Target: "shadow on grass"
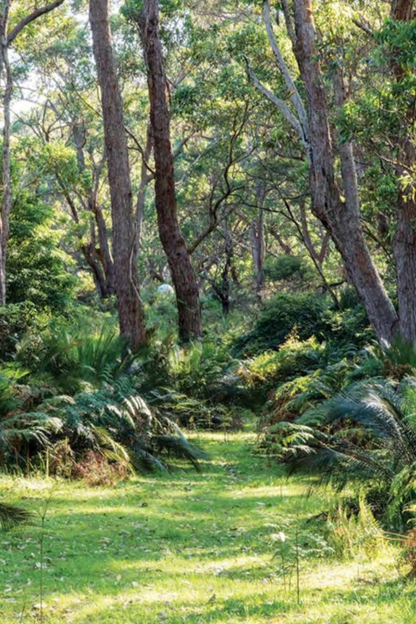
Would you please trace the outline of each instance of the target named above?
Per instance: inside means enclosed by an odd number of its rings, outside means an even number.
[[[44,601],[50,605],[67,597],[73,611],[67,615],[58,609],[56,617],[51,611],[48,623],[57,624],[69,620],[75,623],[148,624],[164,620],[170,624],[239,621],[262,618],[266,621],[278,614],[296,612],[297,606],[292,596],[282,598],[281,584],[274,585],[267,578],[277,565],[272,559],[273,549],[269,534],[278,530],[282,523],[301,526],[306,518],[322,510],[327,503],[321,496],[306,497],[302,482],[291,482],[290,488],[257,457],[253,457],[237,437],[226,444],[215,439],[205,446],[214,460],[204,473],[177,472],[169,477],[153,476],[122,484],[110,491],[103,489],[93,490],[72,484],[58,484],[56,493],[52,491],[46,522],[44,545]],[[10,605],[0,603],[1,624],[16,621],[17,606],[39,602],[38,592],[40,557],[37,530],[30,528],[3,539],[0,557],[5,563],[0,569],[0,595],[7,595]],[[337,598],[349,604],[354,602],[354,592],[345,588]],[[30,494],[25,499],[34,506],[40,504],[40,496]],[[167,601],[163,596],[173,591],[179,595]],[[166,613],[166,618],[159,618],[155,609]],[[78,596],[80,605],[74,607],[72,598]],[[210,594],[217,594],[211,605]]]

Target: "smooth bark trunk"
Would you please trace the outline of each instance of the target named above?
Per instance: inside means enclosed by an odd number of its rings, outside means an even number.
[[[0,220],[0,305],[6,305],[6,268],[7,252],[9,233],[9,220],[12,202],[11,169],[11,148],[10,144],[11,136],[11,113],[10,109],[13,90],[13,82],[8,50],[7,33],[9,2],[5,0],[1,12],[0,35],[1,39],[0,76],[4,74],[5,84],[3,98],[3,138],[2,161],[2,202]]]
[[[170,136],[170,116],[166,94],[167,84],[163,64],[162,48],[159,33],[159,5],[157,0],[144,0],[144,6],[139,18],[139,25],[146,64],[150,104],[150,118],[152,129],[155,166],[155,197],[160,240],[167,257],[177,298],[179,337],[184,342],[201,337],[202,332],[199,295],[197,283],[185,242],[178,221],[174,174],[174,164]]]
[[[106,149],[111,202],[115,282],[117,295],[120,331],[129,341],[130,346],[134,349],[144,344],[146,340],[143,306],[140,296],[137,268],[137,247],[136,226],[134,218],[127,141],[124,126],[123,106],[113,51],[109,18],[108,0],[90,0],[90,21],[93,39],[93,48],[101,94]]]

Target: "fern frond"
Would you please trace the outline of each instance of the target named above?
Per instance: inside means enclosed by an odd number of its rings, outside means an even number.
[[[32,513],[22,508],[13,505],[9,505],[4,503],[0,503],[0,525],[4,530],[10,529],[20,524],[26,523],[30,521],[33,517]]]

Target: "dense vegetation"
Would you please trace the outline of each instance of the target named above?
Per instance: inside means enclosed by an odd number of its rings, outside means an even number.
[[[44,612],[44,587],[50,596],[58,590],[46,578],[50,563],[44,550],[48,514],[64,539],[69,539],[55,517],[73,512],[76,497],[84,490],[88,509],[78,507],[81,524],[106,500],[116,509],[124,496],[137,506],[136,486],[162,497],[199,489],[207,508],[170,504],[147,513],[147,499],[126,529],[99,513],[103,527],[89,526],[90,535],[105,531],[95,565],[104,565],[101,554],[115,538],[107,533],[144,527],[150,549],[120,543],[112,559],[124,552],[106,610],[92,609],[99,621],[112,621],[115,601],[135,602],[121,582],[127,570],[146,560],[148,569],[172,555],[181,570],[184,549],[204,567],[204,553],[240,584],[238,600],[222,593],[221,583],[212,578],[204,611],[171,598],[154,621],[263,621],[282,616],[288,622],[354,623],[361,617],[343,592],[339,608],[327,610],[335,586],[323,581],[325,599],[317,602],[310,579],[319,567],[349,581],[356,561],[374,567],[377,609],[373,614],[360,590],[352,589],[369,621],[411,621],[413,578],[416,574],[416,261],[415,8],[413,0],[264,0],[188,1],[128,0],[110,6],[107,0],[59,0],[43,5],[31,0],[0,0],[0,87],[2,143],[0,209],[0,528],[20,529],[5,536],[1,593],[15,592],[25,541],[39,545],[39,608],[26,614],[28,595],[20,602],[11,593],[6,618],[87,621],[88,609],[73,616],[73,604]],[[231,488],[241,480],[241,512],[231,510],[221,488]],[[222,534],[232,532],[244,556],[241,562]],[[270,513],[256,517],[257,504],[270,495]],[[76,565],[70,572],[75,592],[89,593],[78,583]],[[258,599],[260,576],[267,585],[267,602]],[[74,521],[69,532],[71,541],[84,530]],[[67,545],[60,553],[52,549],[49,557],[66,561]],[[383,548],[384,556],[372,562],[373,549]],[[177,526],[167,515],[171,512],[183,518]],[[195,570],[186,582],[196,588]],[[189,536],[199,537],[190,553]],[[138,617],[133,607],[126,622]],[[222,616],[216,600],[225,601]]]

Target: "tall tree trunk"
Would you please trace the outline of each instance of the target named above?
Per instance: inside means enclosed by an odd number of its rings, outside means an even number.
[[[202,336],[200,303],[197,283],[185,242],[178,221],[174,174],[174,166],[170,135],[170,117],[166,95],[167,85],[163,65],[162,48],[159,33],[159,0],[144,0],[144,6],[139,18],[139,25],[146,64],[150,104],[150,117],[152,129],[155,166],[155,196],[160,240],[167,257],[176,293],[178,312],[179,335],[181,340],[185,342]]]
[[[404,339],[416,343],[416,200],[415,196],[416,188],[412,183],[402,184],[402,177],[416,167],[416,152],[414,142],[415,109],[413,100],[405,114],[405,124],[399,137],[399,151],[397,159],[398,163],[396,170],[398,181],[397,218],[396,229],[393,244],[397,277],[397,292],[399,308],[400,332]],[[408,22],[414,18],[414,0],[393,0],[391,7],[391,19],[400,22]],[[391,61],[391,70],[399,89],[406,73],[394,57]]]
[[[265,284],[264,262],[265,258],[265,238],[264,215],[264,204],[266,195],[264,186],[261,182],[257,182],[255,191],[258,207],[258,215],[251,225],[251,242],[253,262],[255,270],[255,284],[256,294],[259,300],[261,301]]]
[[[352,152],[340,153],[344,186],[350,190],[343,201],[335,180],[334,167],[334,156],[330,132],[328,109],[317,53],[312,0],[294,0],[294,11],[296,38],[294,50],[307,97],[308,122],[308,139],[310,146],[310,185],[312,197],[312,210],[329,231],[344,261],[348,273],[362,301],[379,340],[390,342],[397,330],[398,318],[392,302],[389,298],[369,252],[360,223],[360,215]]]
[[[101,92],[101,97],[108,168],[108,176],[111,199],[114,266],[120,329],[121,334],[128,339],[133,350],[146,342],[143,307],[140,295],[137,268],[137,248],[136,225],[134,220],[127,140],[124,127],[123,104],[120,91],[112,45],[109,17],[108,0],[90,0],[90,9],[89,14],[93,40],[93,49]]]
[[[10,145],[11,133],[11,113],[10,109],[13,90],[13,85],[12,72],[9,60],[7,33],[8,18],[10,5],[9,0],[4,0],[1,11],[0,24],[1,49],[0,54],[0,78],[4,72],[4,80],[5,84],[3,98],[3,139],[2,162],[2,200],[0,220],[0,305],[5,305],[6,301],[6,263],[9,232],[9,219],[12,202],[11,161],[11,149]]]

